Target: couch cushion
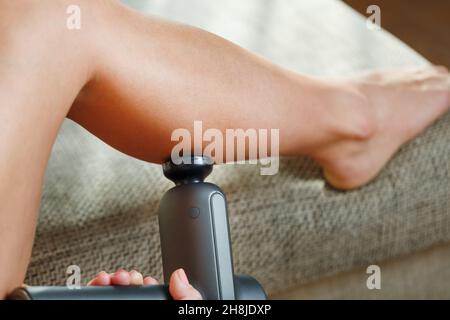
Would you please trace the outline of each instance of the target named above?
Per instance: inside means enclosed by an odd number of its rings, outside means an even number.
[[[450,117],[446,117],[402,150],[389,164],[375,182],[358,191],[340,192],[329,188],[322,179],[319,168],[309,160],[301,158],[282,159],[279,175],[261,177],[257,166],[227,165],[216,167],[210,180],[220,185],[228,195],[233,250],[236,272],[254,275],[271,293],[324,276],[400,255],[411,253],[434,244],[450,240],[449,189]],[[72,264],[80,265],[84,282],[102,269],[111,271],[118,267],[133,268],[161,278],[161,260],[156,212],[160,197],[172,184],[163,177],[160,167],[130,158],[112,149],[70,121],[65,121],[55,145],[47,171],[37,235],[26,281],[30,284],[64,284],[66,268]],[[319,75],[340,75],[371,68],[424,64],[428,62],[385,31],[368,30],[364,19],[339,1],[329,0],[302,1],[286,0],[171,1],[167,0],[147,1],[127,1],[139,9],[206,28],[294,70]]]

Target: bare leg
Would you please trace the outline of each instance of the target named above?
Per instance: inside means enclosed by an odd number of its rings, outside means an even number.
[[[416,73],[406,72],[385,73],[348,80],[316,79],[296,74],[273,65],[220,38],[200,30],[141,16],[113,2],[76,0],[64,1],[0,1],[0,114],[0,204],[0,298],[23,280],[30,253],[38,209],[43,175],[52,145],[60,125],[68,112],[70,117],[119,150],[147,161],[160,162],[171,150],[170,134],[174,128],[191,128],[193,120],[203,120],[206,126],[220,129],[231,128],[281,128],[280,150],[283,155],[305,155],[313,157],[323,165],[328,178],[336,187],[349,188],[359,187],[373,178],[401,144],[415,136],[443,113],[449,105],[449,74],[445,71],[429,68]],[[83,28],[79,33],[65,29],[65,7],[78,2],[84,11]],[[421,80],[411,82],[415,76]]]
[[[339,188],[348,189],[360,187],[373,179],[401,145],[414,137],[446,111],[450,105],[450,77],[447,70],[435,67],[374,73],[348,79],[320,79],[292,73],[246,51],[214,35],[197,29],[143,16],[119,5],[105,11],[105,24],[96,30],[94,36],[104,41],[96,47],[101,57],[96,70],[96,77],[81,93],[69,114],[71,118],[116,148],[143,160],[158,162],[169,155],[173,145],[169,138],[175,128],[192,128],[194,120],[202,120],[205,127],[221,129],[224,133],[226,128],[280,129],[280,154],[285,155],[307,155],[320,162],[330,183]]]
[[[54,28],[54,22],[49,17],[59,17],[62,24],[64,20],[65,5],[62,1],[33,3],[16,1],[0,1],[0,127],[0,298],[4,297],[6,292],[22,283],[28,263],[33,241],[43,178],[49,154],[60,126],[76,96],[86,81],[90,78],[87,53],[78,49],[76,44],[83,41],[84,34],[69,34],[65,28]]]

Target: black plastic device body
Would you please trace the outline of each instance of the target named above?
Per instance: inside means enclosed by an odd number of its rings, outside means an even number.
[[[158,212],[164,277],[166,284],[153,286],[141,286],[119,287],[115,286],[99,287],[82,287],[78,289],[72,289],[65,287],[26,287],[17,289],[8,297],[12,299],[37,300],[164,300],[171,299],[167,284],[172,273],[179,268],[183,268],[187,274],[191,283],[202,295],[203,299],[214,300],[266,300],[266,295],[261,285],[252,276],[234,275],[226,198],[223,192],[217,185],[203,181],[211,173],[213,166],[209,157],[195,157],[181,158],[179,164],[169,160],[163,166],[164,175],[174,182],[176,186],[166,192],[161,201]]]

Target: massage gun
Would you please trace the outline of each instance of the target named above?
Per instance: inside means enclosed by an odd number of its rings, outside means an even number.
[[[266,295],[260,284],[250,276],[234,275],[226,199],[224,193],[219,187],[203,181],[212,171],[213,165],[209,158],[201,156],[183,157],[180,164],[176,164],[170,160],[163,164],[163,172],[166,177],[174,182],[176,186],[166,192],[161,201],[159,209],[159,223],[164,279],[166,284],[162,285],[138,286],[128,286],[82,287],[78,289],[71,289],[67,287],[32,287],[18,288],[10,295],[9,299],[30,300],[166,300],[171,299],[167,284],[172,273],[179,268],[183,268],[187,274],[191,283],[201,294],[203,299],[214,300],[266,300]]]

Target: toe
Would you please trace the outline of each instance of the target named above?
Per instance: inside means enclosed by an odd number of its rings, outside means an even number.
[[[439,72],[439,73],[448,74],[449,72],[448,68],[445,66],[439,65],[441,66],[434,66],[435,70]]]
[[[186,275],[183,269],[177,269],[172,275],[170,279],[169,290],[172,297],[176,300],[201,300],[202,298],[201,294],[190,284]]]
[[[130,273],[122,269],[119,269],[118,271],[111,275],[111,285],[115,285],[124,286],[130,285],[131,281]]]

